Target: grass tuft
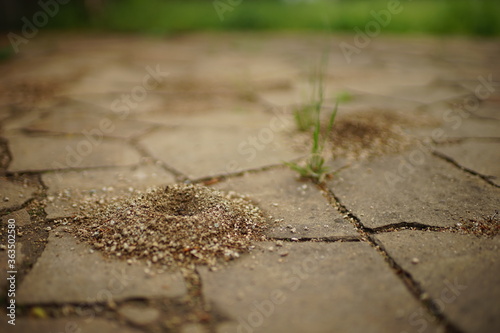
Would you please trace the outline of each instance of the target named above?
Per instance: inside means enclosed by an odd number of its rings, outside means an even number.
[[[312,129],[312,145],[310,154],[306,161],[305,167],[293,162],[284,163],[293,170],[299,173],[301,177],[310,178],[319,183],[323,182],[330,169],[325,166],[325,160],[323,153],[327,138],[333,127],[338,109],[339,98],[328,118],[328,124],[322,133],[322,119],[321,112],[323,108],[324,98],[324,77],[327,66],[328,53],[326,51],[324,56],[312,75],[312,84],[313,88],[310,102],[304,106],[294,111],[294,116],[298,130],[303,131],[308,131]]]

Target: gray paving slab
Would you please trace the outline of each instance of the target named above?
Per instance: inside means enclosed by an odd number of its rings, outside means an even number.
[[[487,176],[491,181],[500,186],[500,140],[496,142],[489,142],[467,141],[459,144],[439,146],[435,148],[436,151],[452,159],[462,167],[469,169],[482,175]]]
[[[17,182],[13,182],[3,177],[0,177],[0,210],[9,209],[14,209],[22,205],[31,198],[36,190],[37,189],[32,186],[25,184],[21,184]]]
[[[118,313],[124,318],[128,321],[136,325],[141,326],[145,326],[154,322],[160,317],[160,310],[150,307],[131,305],[133,304],[125,304],[118,309]]]
[[[77,102],[64,106],[65,109],[51,108],[51,112],[47,114],[43,117],[27,125],[25,129],[29,131],[48,133],[82,134],[92,138],[97,141],[101,141],[103,137],[113,137],[125,139],[135,137],[144,133],[154,125],[148,124],[137,120],[123,119],[119,117],[112,117],[102,112],[93,112],[88,109],[80,111],[72,111]]]
[[[387,251],[391,257],[410,273],[428,295],[435,301],[446,316],[464,332],[496,332],[500,330],[500,319],[498,315],[498,310],[500,295],[500,262],[499,257],[500,237],[490,238],[482,238],[472,235],[417,231],[403,231],[381,234],[375,236]],[[418,264],[414,263],[414,258],[418,259]]]
[[[500,121],[471,118],[463,118],[457,114],[452,114],[446,118],[445,122],[442,128],[444,131],[444,138],[495,138],[500,139]],[[441,141],[441,138],[437,138],[437,141]]]
[[[283,247],[289,254],[285,257],[281,257],[275,252],[257,250],[225,268],[212,272],[204,268],[200,268],[206,301],[212,303],[215,309],[228,318],[228,322],[222,324],[218,327],[217,332],[397,332],[414,330],[408,316],[415,311],[422,310],[420,305],[372,247],[365,243],[287,243]],[[432,319],[423,312],[421,318],[427,325],[425,332],[435,332],[437,328]]]
[[[77,242],[74,237],[58,228],[49,235],[48,243],[44,251],[32,269],[23,280],[18,289],[17,300],[18,304],[68,303],[88,303],[124,300],[129,298],[168,297],[179,297],[186,294],[186,288],[182,275],[177,271],[156,273],[153,268],[149,269],[144,263],[134,263],[130,265],[124,260],[113,260],[104,258],[99,252],[93,251],[89,245]]]
[[[453,99],[460,98],[467,95],[469,92],[465,89],[460,87],[434,84],[433,83],[420,86],[402,86],[396,88],[390,95],[399,98],[426,104]],[[405,78],[400,76],[403,81]]]
[[[15,221],[15,225],[18,226],[25,226],[30,224],[31,222],[31,217],[25,208],[20,210],[16,211],[2,217],[2,222],[6,225],[10,219],[14,219]]]
[[[500,96],[496,96],[496,98],[492,98],[485,101],[473,112],[473,115],[478,117],[485,118],[494,119],[500,121]]]
[[[341,237],[358,237],[358,233],[350,223],[343,219],[341,215],[331,206],[326,198],[322,195],[321,191],[309,182],[302,182],[298,181],[295,173],[286,168],[265,171],[255,174],[247,174],[241,177],[233,178],[218,184],[214,187],[228,191],[230,190],[246,195],[263,209],[266,215],[270,216],[271,226],[267,233],[268,237],[285,238],[320,238],[333,239]]]
[[[13,159],[7,170],[15,172],[21,171],[52,170],[74,168],[114,166],[122,166],[138,164],[140,160],[140,154],[124,142],[114,141],[95,141],[85,136],[74,137],[32,136],[8,136],[9,144]]]
[[[271,116],[267,126],[259,129],[230,127],[224,129],[213,127],[189,127],[160,130],[145,136],[140,142],[141,146],[155,157],[191,178],[201,178],[278,164],[298,157],[302,155],[290,147],[290,139],[280,129],[279,119]]]
[[[413,130],[416,134],[425,137],[430,137],[436,142],[441,142],[459,138],[500,138],[500,121],[486,117],[478,117],[473,115],[475,108],[466,108],[462,106],[458,106],[468,101],[467,97],[457,99],[452,102],[449,101],[439,102],[425,106],[425,110],[428,115],[434,117],[439,122],[439,128],[435,126],[431,128],[422,128],[417,131]],[[481,109],[480,105],[477,110]]]
[[[328,183],[329,188],[335,193],[343,204],[357,216],[366,227],[375,228],[391,224],[405,222],[414,222],[436,226],[454,226],[461,218],[465,219],[484,214],[493,214],[498,207],[498,203],[500,196],[500,189],[493,187],[480,178],[473,176],[438,158],[417,149],[400,156],[385,156],[369,161],[361,162],[350,168],[342,171]]]
[[[49,219],[65,217],[73,215],[78,209],[78,201],[92,196],[98,198],[105,196],[132,195],[139,190],[143,190],[153,186],[162,186],[176,182],[174,176],[158,166],[149,164],[131,168],[129,167],[115,168],[100,170],[68,171],[64,172],[46,173],[42,175],[42,180],[47,188],[47,194],[45,210]]]
[[[110,92],[106,93],[100,92],[87,93],[83,92],[70,95],[69,97],[74,100],[88,105],[97,107],[102,111],[114,115],[118,114],[120,116],[124,115],[127,117],[137,114],[137,115],[149,112],[163,109],[164,105],[164,97],[160,94],[155,93],[155,91],[147,91],[147,95],[140,102],[135,102],[132,99],[131,103],[125,100],[123,96],[130,95],[132,91],[132,89],[119,92]]]
[[[141,67],[123,60],[119,62],[110,61],[100,64],[100,66],[94,66],[91,70],[87,71],[85,77],[77,81],[67,85],[64,90],[64,93],[68,95],[98,93],[107,92],[114,93],[118,91],[129,92],[135,87],[143,87],[142,80],[148,73],[145,67]]]
[[[269,116],[273,111],[266,112],[262,111],[263,107],[254,103],[250,103],[236,99],[221,98],[221,101],[213,101],[212,98],[192,98],[187,102],[185,102],[186,95],[184,98],[178,98],[178,106],[174,104],[170,109],[170,105],[163,110],[158,112],[152,112],[137,117],[148,122],[171,127],[176,126],[201,128],[199,127],[207,127],[225,129],[239,127],[258,129],[268,127],[270,121]],[[280,116],[280,127],[285,127],[292,130],[294,125],[291,119]],[[175,107],[182,107],[186,110],[179,109]],[[197,107],[196,103],[200,104]]]
[[[14,326],[7,324],[4,319],[0,323],[0,328],[2,332],[23,333],[31,332],[48,333],[60,332],[97,333],[112,333],[116,332],[131,333],[137,333],[141,331],[118,323],[108,319],[100,318],[95,318],[91,319],[87,318],[82,319],[77,317],[61,318],[36,319],[27,317],[16,318],[16,325]]]
[[[209,332],[206,328],[200,324],[193,323],[191,324],[187,324],[182,327],[180,332],[183,333],[205,333]]]

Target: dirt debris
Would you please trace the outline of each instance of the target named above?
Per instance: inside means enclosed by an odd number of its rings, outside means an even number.
[[[493,215],[489,216],[485,216],[480,218],[475,218],[463,219],[457,224],[455,229],[462,233],[467,234],[472,234],[477,236],[481,236],[492,237],[500,235],[500,216],[497,210]]]
[[[364,158],[384,154],[401,152],[408,148],[415,140],[406,134],[402,128],[406,126],[411,125],[410,120],[398,114],[386,111],[367,111],[365,112],[359,112],[354,115],[342,116],[335,123],[330,138],[332,145],[333,156],[338,157],[345,157],[353,159]]]
[[[114,201],[104,204],[98,202],[82,203],[81,211],[73,220],[73,231],[80,240],[90,243],[93,247],[111,256],[130,259],[145,259],[156,264],[188,266],[194,264],[215,265],[218,259],[230,260],[238,257],[242,253],[247,252],[254,241],[265,240],[264,232],[267,222],[262,211],[246,197],[232,192],[223,192],[199,185],[176,184],[161,188],[153,188],[141,194],[126,198],[118,198]]]

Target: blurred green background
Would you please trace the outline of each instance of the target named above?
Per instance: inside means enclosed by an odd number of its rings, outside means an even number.
[[[58,13],[49,19],[44,29],[85,29],[164,34],[191,31],[208,30],[304,30],[352,32],[356,26],[363,30],[365,25],[372,20],[371,11],[380,11],[388,8],[388,3],[395,0],[208,0],[40,0],[36,1],[26,0],[0,0],[0,29],[9,31],[23,28],[21,19],[23,15],[31,21],[34,14],[41,9],[39,1],[44,3],[57,2],[59,6]],[[500,35],[500,0],[402,0],[398,1],[402,9],[400,13],[391,15],[391,23],[381,29],[384,33],[441,34],[495,36]],[[61,5],[56,1],[69,2]]]

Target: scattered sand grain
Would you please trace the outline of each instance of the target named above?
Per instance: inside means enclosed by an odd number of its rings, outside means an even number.
[[[254,241],[263,240],[266,221],[262,211],[245,197],[232,192],[225,193],[200,185],[182,185],[177,184],[161,188],[154,188],[133,197],[119,199],[104,205],[95,203],[82,206],[82,212],[75,218],[73,230],[80,239],[89,243],[95,248],[109,255],[124,258],[146,259],[154,263],[169,265],[178,264],[182,266],[193,264],[203,264],[214,265],[219,258],[230,260],[238,257],[242,253],[247,252]]]

